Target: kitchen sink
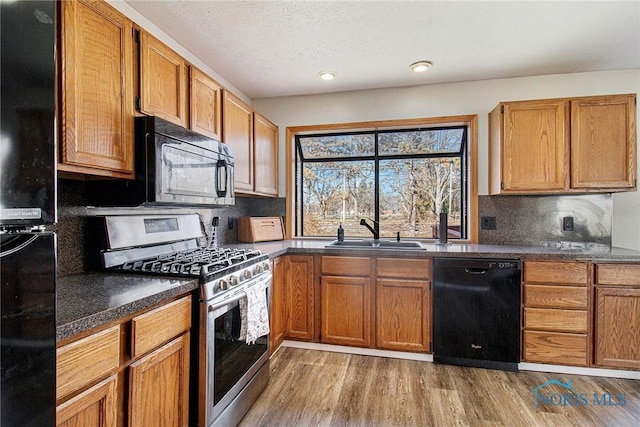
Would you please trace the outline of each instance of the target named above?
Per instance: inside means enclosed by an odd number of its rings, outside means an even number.
[[[410,241],[373,240],[348,240],[340,241],[336,240],[325,246],[325,248],[361,249],[388,249],[411,250],[426,250],[426,248],[422,246],[420,242]]]

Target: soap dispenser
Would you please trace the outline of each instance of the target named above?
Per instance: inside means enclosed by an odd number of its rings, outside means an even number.
[[[344,241],[344,228],[342,227],[342,223],[340,223],[340,224],[337,231],[337,235],[338,241]]]

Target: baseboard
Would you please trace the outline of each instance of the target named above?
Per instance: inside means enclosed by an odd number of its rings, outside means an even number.
[[[404,352],[335,345],[298,341],[286,340],[282,343],[282,347],[287,347],[343,353],[403,359],[420,361],[433,362],[433,355],[431,354]],[[632,371],[612,369],[579,367],[564,365],[552,365],[521,362],[518,365],[518,369],[522,371],[533,371],[566,374],[607,377],[626,379],[640,379],[640,371]]]
[[[372,356],[393,358],[432,362],[434,357],[430,354],[405,352],[354,347],[348,346],[335,345],[297,341],[285,340],[281,346],[305,349],[343,353]]]

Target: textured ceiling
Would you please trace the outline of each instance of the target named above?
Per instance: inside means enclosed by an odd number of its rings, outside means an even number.
[[[260,1],[126,0],[127,3],[252,99],[271,97],[514,77],[608,70],[640,69],[640,1],[470,1]],[[434,65],[428,72],[419,74],[409,72],[408,65],[419,60],[431,60]],[[335,71],[338,78],[329,82],[320,80],[316,74],[323,70]]]

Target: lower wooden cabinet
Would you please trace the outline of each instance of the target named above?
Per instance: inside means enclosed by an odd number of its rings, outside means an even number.
[[[286,271],[285,288],[286,302],[285,307],[286,319],[285,337],[288,338],[311,341],[315,338],[314,330],[315,324],[314,320],[315,312],[314,301],[314,257],[311,255],[288,255],[286,258],[285,273]]]
[[[371,290],[369,277],[321,276],[321,339],[322,343],[367,347],[371,346],[371,307],[370,298]]]
[[[376,324],[376,347],[383,349],[418,352],[431,352],[431,346],[431,261],[426,259],[409,259],[377,258],[376,271],[376,297],[377,301]]]
[[[272,355],[277,350],[284,340],[286,332],[286,312],[285,275],[286,255],[272,260],[272,272],[273,276],[272,281],[270,297],[271,297],[270,318],[270,350]]]
[[[600,367],[640,369],[640,264],[598,264],[596,268],[595,292],[594,353],[594,364]]]
[[[129,369],[129,427],[160,426],[188,426],[189,390],[189,348],[190,334],[186,333],[148,355],[133,363]]]
[[[589,277],[589,263],[580,262],[528,261],[524,263],[523,308],[522,360],[526,362],[582,366],[589,366],[590,340],[589,301],[588,285]]]
[[[77,427],[81,426],[114,427],[117,425],[118,413],[118,402],[117,375],[113,375],[105,380],[91,387],[73,398],[58,406],[56,410],[56,426],[61,427]]]
[[[188,426],[189,416],[189,381],[191,310],[191,295],[179,299],[125,319],[117,324],[64,344],[57,349],[57,426],[96,427],[123,425],[133,426]]]

